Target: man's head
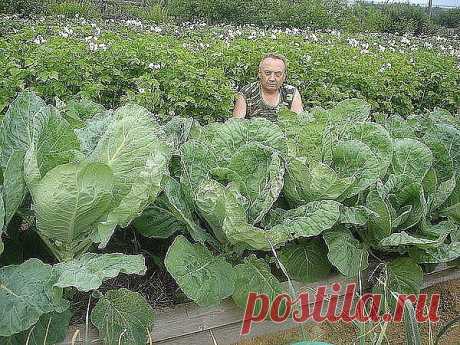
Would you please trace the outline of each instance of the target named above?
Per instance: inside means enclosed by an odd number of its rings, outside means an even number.
[[[286,78],[286,67],[287,67],[285,58],[282,55],[271,53],[264,56],[261,61],[259,65],[259,70],[258,74],[259,78],[262,88],[268,91],[278,90],[282,85]]]

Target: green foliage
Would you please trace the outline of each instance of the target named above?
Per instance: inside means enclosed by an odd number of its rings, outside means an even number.
[[[405,40],[400,45],[370,36],[359,36],[362,42],[336,34],[302,33],[216,27],[181,31],[176,27],[160,35],[160,28],[132,21],[124,23],[137,28],[121,27],[101,33],[96,24],[89,25],[82,22],[63,29],[39,25],[0,28],[9,34],[0,39],[0,107],[5,111],[0,132],[3,186],[0,201],[0,229],[10,231],[3,237],[6,253],[23,250],[12,225],[32,224],[29,234],[38,234],[60,263],[53,267],[36,260],[0,268],[0,310],[1,336],[13,344],[36,325],[35,341],[42,342],[42,326],[51,315],[64,312],[68,303],[62,299],[62,288],[97,289],[105,279],[124,273],[142,273],[145,269],[142,256],[86,253],[96,242],[105,247],[115,230],[133,223],[135,229],[146,236],[164,239],[178,234],[165,257],[165,267],[188,297],[203,306],[213,305],[230,296],[241,305],[250,290],[274,294],[282,290],[277,274],[273,274],[271,252],[276,252],[287,273],[300,280],[317,281],[333,270],[349,277],[360,275],[374,256],[393,260],[384,266],[383,287],[374,287],[390,298],[389,292],[417,292],[422,278],[421,264],[456,263],[460,254],[460,121],[452,112],[457,110],[459,73],[456,59],[418,45],[414,52]],[[289,82],[301,89],[306,111],[298,114],[286,110],[279,113],[278,124],[261,118],[224,120],[230,116],[235,86],[252,80],[263,52],[279,51],[289,58]],[[93,310],[92,319],[106,343],[144,343],[153,320],[151,309],[138,294],[121,291],[107,293]],[[66,316],[53,332],[58,339],[66,326]]]
[[[262,37],[252,40],[236,37],[227,44],[225,39],[210,38],[204,32],[178,38],[171,35],[144,34],[120,30],[105,33],[95,41],[86,42],[83,37],[92,37],[93,30],[88,25],[75,27],[67,39],[57,32],[46,37],[47,41],[41,44],[31,43],[40,35],[27,28],[0,39],[2,48],[0,74],[3,82],[0,86],[0,109],[4,109],[17,92],[27,85],[49,102],[58,98],[65,102],[71,100],[78,94],[80,98],[92,100],[110,109],[131,102],[139,104],[158,115],[162,121],[174,115],[197,118],[202,124],[229,118],[233,103],[234,88],[254,80],[261,55],[269,51],[278,51],[286,56],[289,64],[289,82],[299,88],[306,109],[318,105],[329,107],[347,98],[367,99],[373,111],[392,114],[396,113],[404,116],[439,106],[454,112],[459,104],[457,88],[459,75],[455,60],[424,49],[419,49],[408,54],[390,50],[388,46],[385,52],[370,51],[365,53],[347,43],[346,39],[323,37],[320,42],[306,42],[301,35],[276,34],[276,39]],[[46,28],[39,26],[38,33]]]
[[[47,8],[47,5],[50,0],[2,0],[0,3],[0,13],[22,14],[23,15],[29,16],[33,14],[40,14],[46,12]]]
[[[169,14],[168,7],[157,4],[153,4],[144,6],[140,6],[132,5],[130,6],[126,4],[122,8],[123,12],[122,14],[129,16],[133,18],[137,18],[146,21],[156,23],[166,23],[172,20]]]
[[[456,8],[458,9],[451,9],[439,11],[433,18],[436,23],[440,25],[444,26],[448,28],[460,28],[460,9]]]
[[[101,18],[102,14],[99,7],[93,2],[89,1],[83,1],[68,0],[64,1],[52,1],[47,7],[47,13],[54,15],[63,15],[67,17],[73,17],[78,16],[86,18]]]
[[[382,13],[385,17],[385,21],[383,30],[384,32],[401,33],[411,33],[415,34],[430,33],[434,31],[434,25],[425,9],[420,6],[418,6],[407,4],[393,3],[395,4],[387,4],[382,7]]]
[[[96,290],[101,286],[103,281],[115,277],[120,273],[144,275],[146,270],[145,261],[143,255],[128,255],[117,253],[98,254],[92,253],[85,253],[77,259],[67,262],[55,265],[54,268],[59,275],[59,280],[53,285],[62,288],[71,287],[75,287],[80,291],[85,291]]]
[[[91,321],[97,328],[105,344],[110,345],[139,345],[146,344],[150,337],[149,333],[153,327],[154,317],[153,310],[144,297],[138,293],[130,291],[122,287],[121,289],[108,291],[97,303],[91,313]]]
[[[235,273],[232,266],[226,262],[224,258],[219,256],[215,256],[201,244],[191,244],[184,236],[178,236],[170,247],[165,258],[165,265],[168,271],[174,278],[186,295],[198,304],[202,306],[217,305],[223,299],[232,295],[235,285]]]
[[[62,297],[62,288],[53,287],[54,282],[56,281],[57,275],[51,266],[43,263],[37,259],[31,259],[19,265],[12,265],[0,268],[0,278],[1,282],[0,289],[0,336],[9,336],[26,330],[33,325],[45,314],[53,312],[64,312],[68,307],[68,303]]]

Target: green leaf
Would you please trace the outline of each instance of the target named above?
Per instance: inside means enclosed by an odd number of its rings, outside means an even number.
[[[54,312],[42,315],[37,323],[35,324],[29,329],[17,334],[11,336],[7,338],[0,337],[0,343],[4,345],[22,345],[26,344],[31,345],[54,345],[60,343],[65,339],[72,314],[69,308],[60,313]]]
[[[213,151],[209,149],[208,144],[204,142],[202,143],[195,140],[190,140],[181,146],[181,157],[182,173],[180,183],[185,186],[189,195],[189,199],[193,199],[194,193],[202,181],[207,180],[210,176],[211,170],[217,167],[217,161],[218,159]]]
[[[166,268],[176,281],[186,295],[200,306],[209,306],[219,304],[221,300],[232,295],[235,285],[235,273],[233,267],[222,257],[214,255],[201,244],[191,244],[184,236],[178,235],[168,250],[165,259],[165,264]]]
[[[448,234],[447,233],[443,236],[438,239],[434,240],[417,236],[412,235],[402,231],[403,232],[394,233],[380,241],[380,246],[389,246],[398,247],[407,245],[411,246],[415,246],[421,248],[437,247],[444,241]]]
[[[314,162],[308,165],[305,158],[298,157],[289,160],[286,170],[284,188],[283,190],[285,195],[292,204],[297,206],[312,201],[328,199],[336,199],[346,191],[346,190],[354,181],[354,177],[344,178],[340,178],[335,171],[325,164]]]
[[[373,288],[373,293],[379,293],[383,295],[382,300],[382,304],[386,300],[391,310],[392,310],[396,304],[396,298],[390,293],[392,292],[399,294],[418,294],[422,285],[423,279],[423,272],[421,268],[413,259],[406,257],[399,257],[387,264],[384,276],[379,284]],[[386,283],[386,289],[382,286]]]
[[[62,312],[68,308],[68,303],[62,297],[62,289],[54,287],[57,277],[51,266],[43,263],[37,259],[30,259],[20,265],[11,265],[0,268],[0,336],[10,336],[28,329],[37,322],[42,315],[53,312]]]
[[[368,266],[368,253],[366,249],[364,249],[359,241],[353,237],[352,233],[348,230],[343,228],[336,228],[323,233],[323,237],[329,249],[328,255],[327,256],[330,262],[338,269],[340,273],[348,277],[353,277],[358,276],[359,272],[367,268]]]
[[[287,211],[284,215],[281,223],[273,226],[270,231],[271,232],[289,234],[292,239],[300,237],[310,237],[319,235],[324,231],[331,228],[336,224],[340,217],[340,203],[330,200],[325,200],[321,201],[315,201],[291,210]]]
[[[200,184],[196,197],[196,202],[199,212],[208,223],[221,243],[228,242],[240,248],[249,246],[251,249],[264,250],[271,250],[269,239],[276,246],[282,244],[287,240],[287,236],[271,231],[267,232],[262,229],[253,226],[248,223],[245,211],[240,199],[241,195],[233,189],[225,188],[220,184],[213,180],[208,180]]]
[[[435,248],[425,248],[423,249],[415,247],[409,249],[409,256],[414,259],[418,263],[443,263],[447,262],[452,261],[460,257],[460,242],[453,242],[449,244],[443,244]]]
[[[80,291],[86,291],[95,290],[99,288],[105,280],[116,277],[119,273],[143,275],[146,271],[145,260],[142,255],[128,255],[117,253],[102,254],[90,253],[86,253],[76,259],[63,263],[58,264],[54,267],[59,276],[55,286],[63,288],[70,287],[75,287]]]
[[[145,237],[154,238],[159,238],[163,239],[168,238],[177,232],[183,231],[187,226],[186,224],[177,219],[174,213],[169,209],[170,205],[165,196],[161,194],[156,200],[154,205],[146,209],[142,214],[142,215],[134,219],[133,224],[137,231]]]
[[[394,174],[408,176],[417,181],[422,181],[424,177],[431,167],[433,163],[433,156],[429,148],[425,144],[413,139],[399,139],[394,141],[394,150],[392,162],[392,170]]]
[[[343,123],[336,124],[327,130],[323,139],[323,150],[326,150],[325,154],[327,157],[331,155],[327,151],[329,147],[333,147],[334,144],[340,141],[354,140],[365,144],[379,161],[380,165],[380,177],[383,177],[386,173],[392,159],[393,149],[393,141],[389,134],[381,125],[371,122],[351,122],[343,124]]]
[[[350,141],[338,142],[334,147],[332,151],[333,168],[341,178],[353,178],[354,182],[350,186],[341,196],[339,200],[344,200],[353,196],[363,191],[376,182],[382,173],[382,167],[379,161],[368,146],[359,141],[351,140]]]
[[[19,207],[22,203],[26,192],[23,172],[24,156],[24,151],[15,151],[12,152],[3,175],[3,190],[4,216],[4,222],[2,226],[7,226]]]
[[[191,118],[185,118],[177,116],[171,118],[167,123],[162,126],[163,131],[170,141],[172,141],[175,149],[178,150],[182,144],[184,144],[189,138],[194,127],[198,127],[199,125],[195,119]]]
[[[279,258],[292,278],[303,283],[309,283],[318,281],[327,277],[331,270],[331,265],[327,258],[327,248],[321,240],[315,239],[309,239],[297,244],[291,244],[284,247],[279,251]]]
[[[73,128],[78,128],[84,126],[85,121],[91,119],[98,114],[103,113],[106,109],[101,105],[96,103],[90,99],[84,97],[80,99],[73,99],[69,101],[65,108],[64,117],[71,123]]]
[[[113,179],[110,168],[103,164],[95,163],[81,163],[77,164],[65,164],[52,169],[32,190],[38,233],[60,261],[68,260],[85,251],[92,243],[91,236],[98,221],[108,211],[112,199]]]
[[[432,201],[433,200],[431,209],[434,210],[438,209],[442,205],[446,202],[452,193],[455,189],[457,183],[455,174],[450,179],[444,182],[441,182],[432,197]]]
[[[455,223],[451,221],[442,221],[436,224],[432,224],[427,222],[422,223],[420,227],[421,233],[427,237],[433,239],[445,238],[445,236],[455,234],[460,228],[460,226]]]
[[[199,242],[212,241],[212,238],[207,234],[205,230],[200,227],[192,212],[192,208],[187,201],[188,201],[182,189],[182,185],[172,178],[168,177],[165,183],[164,192],[169,205],[168,208],[174,214],[175,218],[179,220],[181,224],[185,224],[188,231],[194,240]]]
[[[58,165],[68,163],[72,161],[75,155],[75,151],[79,150],[79,143],[76,135],[68,123],[64,120],[56,109],[47,105],[39,111],[34,119],[33,141],[30,147],[37,160],[37,166],[41,176],[43,176],[49,171]]]
[[[244,263],[240,264],[235,267],[236,275],[235,289],[232,296],[233,301],[242,309],[246,308],[247,297],[250,292],[253,292],[259,294],[267,294],[271,304],[277,295],[284,292],[284,290],[281,284],[271,272],[269,265],[262,259],[258,259],[254,254],[245,259]],[[255,307],[255,314],[259,314],[261,306],[259,302]]]
[[[2,139],[2,166],[6,166],[7,162],[14,151],[20,151],[27,152],[33,141],[33,130],[34,132],[33,120],[44,106],[46,106],[45,102],[33,92],[26,91],[19,94],[9,107],[3,119],[3,125],[1,133]]]
[[[74,130],[80,143],[81,149],[85,156],[89,157],[96,147],[99,140],[108,128],[110,124],[114,121],[114,117],[111,111],[106,112],[102,113],[98,116],[89,119],[85,122],[85,126]]]
[[[352,207],[348,207],[341,205],[340,208],[340,223],[345,224],[351,224],[361,226],[365,225],[371,217],[378,217],[378,214],[370,209],[364,206]]]
[[[449,160],[452,159],[453,163],[453,172],[457,172],[460,168],[460,129],[450,124],[442,123],[438,123],[430,127],[423,139],[428,142],[428,144],[433,151],[435,151],[435,159],[437,159],[437,171],[444,171],[443,180],[445,180],[450,177],[452,173],[449,169]],[[442,146],[444,150],[441,149]]]
[[[396,210],[400,210],[402,211],[405,206],[411,206],[410,210],[404,218],[399,223],[395,220],[393,223],[393,227],[398,227],[398,229],[403,230],[409,229],[419,223],[427,215],[428,209],[424,193],[423,188],[420,182],[415,182],[413,183],[408,183],[400,189],[395,191],[391,201],[392,207]]]
[[[376,215],[371,215],[368,224],[368,228],[367,232],[372,240],[378,242],[382,239],[388,236],[392,233],[392,222],[391,215],[389,207],[383,198],[379,195],[378,191],[374,189],[375,190],[370,191],[366,199],[366,207],[373,211]]]
[[[212,174],[225,182],[233,183],[238,190],[240,194],[247,198],[249,205],[246,211],[249,221],[254,224],[258,223],[269,210],[278,197],[283,185],[284,165],[280,158],[278,153],[272,151],[257,144],[251,143],[245,145],[238,150],[224,167],[219,167],[212,170]]]
[[[200,214],[206,221],[209,225],[217,239],[223,244],[227,239],[222,229],[224,221],[227,215],[231,210],[227,209],[227,203],[231,202],[230,198],[232,197],[230,192],[225,189],[221,184],[213,180],[205,180],[198,186],[195,200],[197,209]],[[243,218],[246,223],[247,221],[245,212],[241,205],[238,208],[238,204],[236,200],[237,205],[232,210],[237,213],[236,217],[240,219]]]
[[[274,123],[264,118],[242,119],[231,118],[222,124],[218,123],[214,123],[204,128],[204,131],[210,131],[214,134],[211,144],[215,149],[217,154],[224,160],[229,160],[238,149],[248,143],[255,143],[272,149],[280,153],[286,153],[287,149],[284,135],[280,128]]]
[[[108,291],[97,303],[91,313],[91,321],[98,330],[101,337],[105,345],[143,345],[147,343],[150,338],[149,334],[153,326],[154,320],[154,315],[152,307],[148,304],[144,297],[138,293],[123,288],[120,289]]]
[[[454,221],[458,223],[460,223],[460,203],[457,203],[440,211],[440,215],[450,218]]]
[[[158,124],[154,122],[147,110],[139,106],[133,105],[126,105],[114,112],[114,120],[101,138],[91,156],[91,161],[107,164],[113,172],[115,193],[107,218],[98,224],[98,234],[94,241],[100,242],[99,248],[105,247],[117,225],[125,227],[146,208],[148,204],[152,203],[161,190],[163,177],[168,175],[168,165],[171,155],[171,149],[161,138],[163,134]]]

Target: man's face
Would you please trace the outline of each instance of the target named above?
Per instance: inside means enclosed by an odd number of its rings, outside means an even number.
[[[275,90],[279,89],[282,85],[286,77],[285,72],[285,66],[283,60],[271,58],[267,58],[263,60],[259,69],[259,76],[262,88],[266,90]]]

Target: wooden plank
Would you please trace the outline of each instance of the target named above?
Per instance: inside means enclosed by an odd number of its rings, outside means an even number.
[[[163,340],[174,338],[179,336],[216,328],[233,323],[241,323],[243,316],[243,312],[239,307],[235,305],[231,299],[225,299],[219,306],[213,307],[200,307],[194,303],[189,303],[181,307],[180,311],[176,307],[174,313],[170,310],[158,312],[158,316],[156,324],[153,330],[153,338]],[[309,295],[309,300],[313,300],[313,295],[317,287],[323,285],[327,286],[326,294],[329,296],[333,294],[332,288],[332,284],[337,282],[341,284],[342,288],[339,295],[343,295],[346,284],[355,280],[336,275],[332,275],[323,281],[305,285],[305,284],[297,282],[292,282],[297,293],[306,291]],[[287,283],[283,283],[285,290],[288,291]]]
[[[215,345],[214,338],[219,345],[231,344],[243,339],[300,326],[299,324],[290,319],[282,323],[275,323],[270,320],[255,324],[249,336],[240,337],[241,322],[243,317],[243,311],[233,303],[231,299],[226,299],[217,307],[200,307],[193,303],[182,304],[170,309],[156,311],[155,324],[151,334],[155,344],[168,345]],[[309,293],[309,301],[313,301],[313,295],[317,287],[327,285],[326,293],[328,297],[333,293],[332,284],[337,282],[341,284],[341,289],[337,294],[339,298],[339,309],[343,300],[344,289],[347,283],[356,282],[356,280],[346,278],[342,276],[334,275],[320,282],[305,285],[297,282],[292,282],[296,293],[305,292]],[[424,275],[423,289],[449,280],[460,279],[460,269],[443,265],[432,272]],[[75,345],[85,345],[85,325],[71,327],[66,340],[59,345],[71,345],[72,337],[77,330],[79,333],[76,339]],[[90,345],[103,345],[98,338],[97,331],[90,327],[88,340]],[[283,283],[286,290],[287,284]],[[310,320],[307,322],[315,322]]]
[[[435,271],[424,275],[424,280],[422,285],[422,289],[425,289],[434,285],[448,281],[453,280],[460,279],[460,269],[455,267],[451,267],[445,266],[446,268],[439,270],[435,270]]]

